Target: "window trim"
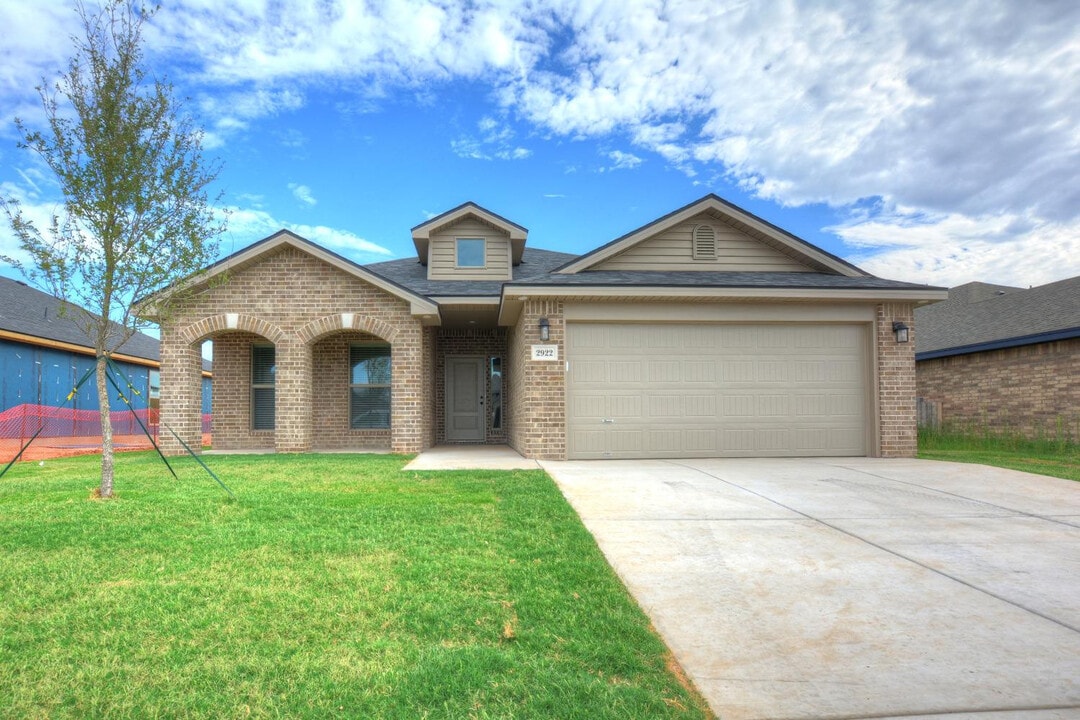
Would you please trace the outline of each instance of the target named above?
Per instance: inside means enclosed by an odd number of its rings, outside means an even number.
[[[381,431],[391,429],[392,403],[393,397],[392,384],[393,378],[392,361],[393,353],[391,344],[381,343],[353,343],[349,345],[348,382],[348,398],[349,414],[348,429],[352,431]],[[358,388],[385,388],[389,391],[387,401],[385,426],[355,426],[353,419],[353,391]],[[390,362],[390,372],[389,383],[353,383],[353,349],[380,349],[385,350],[387,358]]]
[[[276,430],[276,348],[273,344],[259,343],[252,343],[250,355],[250,403],[249,407],[250,419],[250,427],[253,432],[267,432]],[[256,392],[269,390],[273,399],[273,413],[269,427],[257,427],[256,404]],[[273,355],[270,366],[271,382],[255,382],[256,349],[272,351]]]
[[[487,238],[479,237],[457,237],[455,240],[455,267],[461,269],[487,269]],[[479,242],[481,249],[481,264],[477,265],[465,265],[461,264],[461,242]]]

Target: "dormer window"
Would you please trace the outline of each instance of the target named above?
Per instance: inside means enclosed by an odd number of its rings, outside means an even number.
[[[716,237],[715,229],[710,225],[702,224],[695,227],[693,231],[692,240],[692,248],[694,260],[716,260],[717,256]]]
[[[481,238],[456,238],[456,266],[459,268],[484,268],[486,264],[485,260],[486,256],[486,246],[485,239]]]

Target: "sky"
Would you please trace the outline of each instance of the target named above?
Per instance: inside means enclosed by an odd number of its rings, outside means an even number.
[[[362,264],[414,255],[410,228],[469,200],[529,229],[529,246],[578,254],[602,245],[711,192],[880,277],[943,286],[979,281],[1028,287],[1080,275],[1080,4],[1072,0],[815,1],[699,0],[479,0],[459,2],[328,0],[168,0],[144,29],[147,66],[171,82],[204,132],[205,157],[223,165],[215,185],[230,226],[219,242],[225,256],[284,227]],[[45,119],[35,87],[64,69],[79,22],[71,1],[0,0],[0,193],[20,201],[29,216],[46,220],[62,198],[41,159],[18,147],[14,117],[37,129]],[[7,225],[0,227],[0,254],[19,255]]]

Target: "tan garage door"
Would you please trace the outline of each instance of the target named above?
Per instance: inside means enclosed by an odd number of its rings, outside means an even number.
[[[568,393],[568,454],[571,459],[620,458],[800,456],[859,456],[867,454],[867,345],[864,325],[793,325],[771,324],[678,325],[582,324],[567,325]]]

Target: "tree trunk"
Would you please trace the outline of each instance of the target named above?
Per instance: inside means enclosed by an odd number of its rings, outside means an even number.
[[[100,409],[102,446],[100,497],[104,499],[113,497],[114,461],[113,435],[111,421],[110,402],[106,372],[108,368],[106,355],[99,355],[97,359],[96,376],[98,397]]]

